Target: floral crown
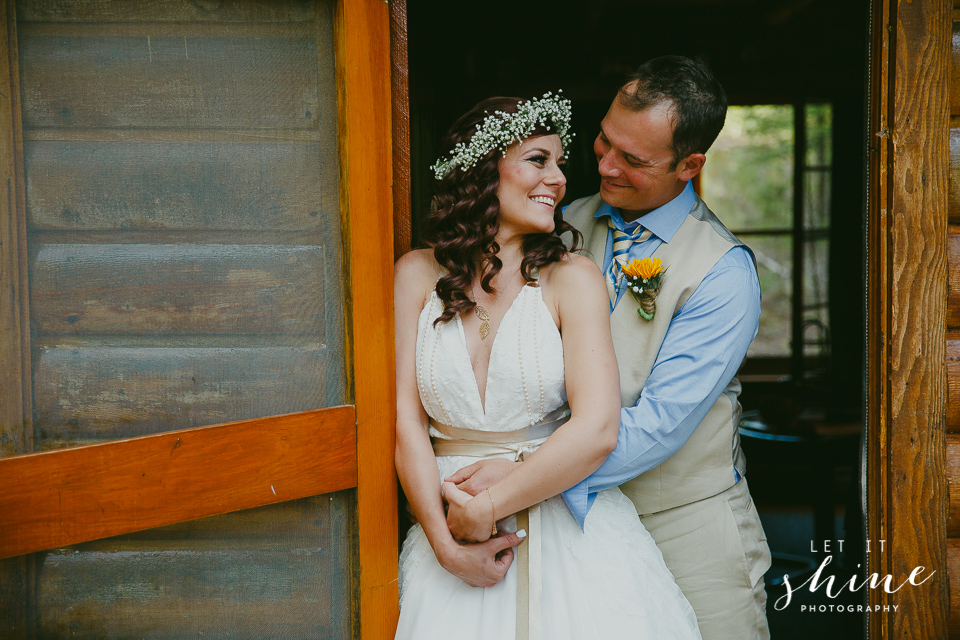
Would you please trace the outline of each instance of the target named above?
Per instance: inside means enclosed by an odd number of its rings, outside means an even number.
[[[459,141],[449,153],[449,159],[442,158],[429,168],[434,171],[436,180],[440,180],[456,167],[466,170],[475,166],[478,161],[495,148],[505,153],[508,146],[514,142],[520,142],[531,135],[538,126],[545,126],[549,132],[551,124],[560,138],[563,149],[567,149],[575,134],[570,133],[571,104],[568,99],[559,95],[562,91],[555,95],[551,92],[545,93],[542,97],[520,102],[516,113],[509,113],[498,111],[488,115],[479,125],[467,144]]]

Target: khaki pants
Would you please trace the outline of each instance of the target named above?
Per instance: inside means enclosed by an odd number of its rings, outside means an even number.
[[[763,576],[771,564],[771,556],[759,518],[748,489],[746,479],[742,478],[735,486],[713,497],[653,514],[641,515],[641,521],[655,540],[678,584],[696,612],[703,640],[764,640],[769,638],[765,609],[766,601]]]

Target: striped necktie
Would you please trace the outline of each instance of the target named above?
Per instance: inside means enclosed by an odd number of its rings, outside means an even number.
[[[633,234],[628,234],[616,228],[613,219],[608,217],[608,227],[613,231],[613,244],[612,259],[607,274],[608,289],[611,297],[611,305],[616,303],[618,288],[622,271],[622,266],[629,261],[629,253],[633,243],[644,242],[652,236],[652,232],[648,229],[638,226]]]

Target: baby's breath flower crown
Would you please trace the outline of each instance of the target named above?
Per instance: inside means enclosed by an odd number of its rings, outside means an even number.
[[[538,126],[544,126],[549,131],[553,127],[560,138],[563,149],[567,149],[575,134],[570,133],[571,103],[567,98],[561,96],[562,90],[556,95],[549,91],[541,97],[519,102],[516,114],[497,111],[487,116],[478,126],[468,144],[460,142],[451,150],[447,159],[440,159],[429,168],[434,171],[436,180],[440,180],[455,168],[466,170],[475,166],[477,162],[493,149],[498,149],[504,154],[508,146],[529,137]]]

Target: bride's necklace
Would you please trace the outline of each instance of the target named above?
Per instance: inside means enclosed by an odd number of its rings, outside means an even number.
[[[479,329],[479,333],[481,340],[485,340],[488,336],[490,332],[490,314],[497,306],[507,286],[503,286],[495,299],[493,304],[489,309],[475,302],[475,314],[481,322]],[[519,272],[519,265],[517,269],[514,273]],[[511,280],[514,274],[511,274]]]

